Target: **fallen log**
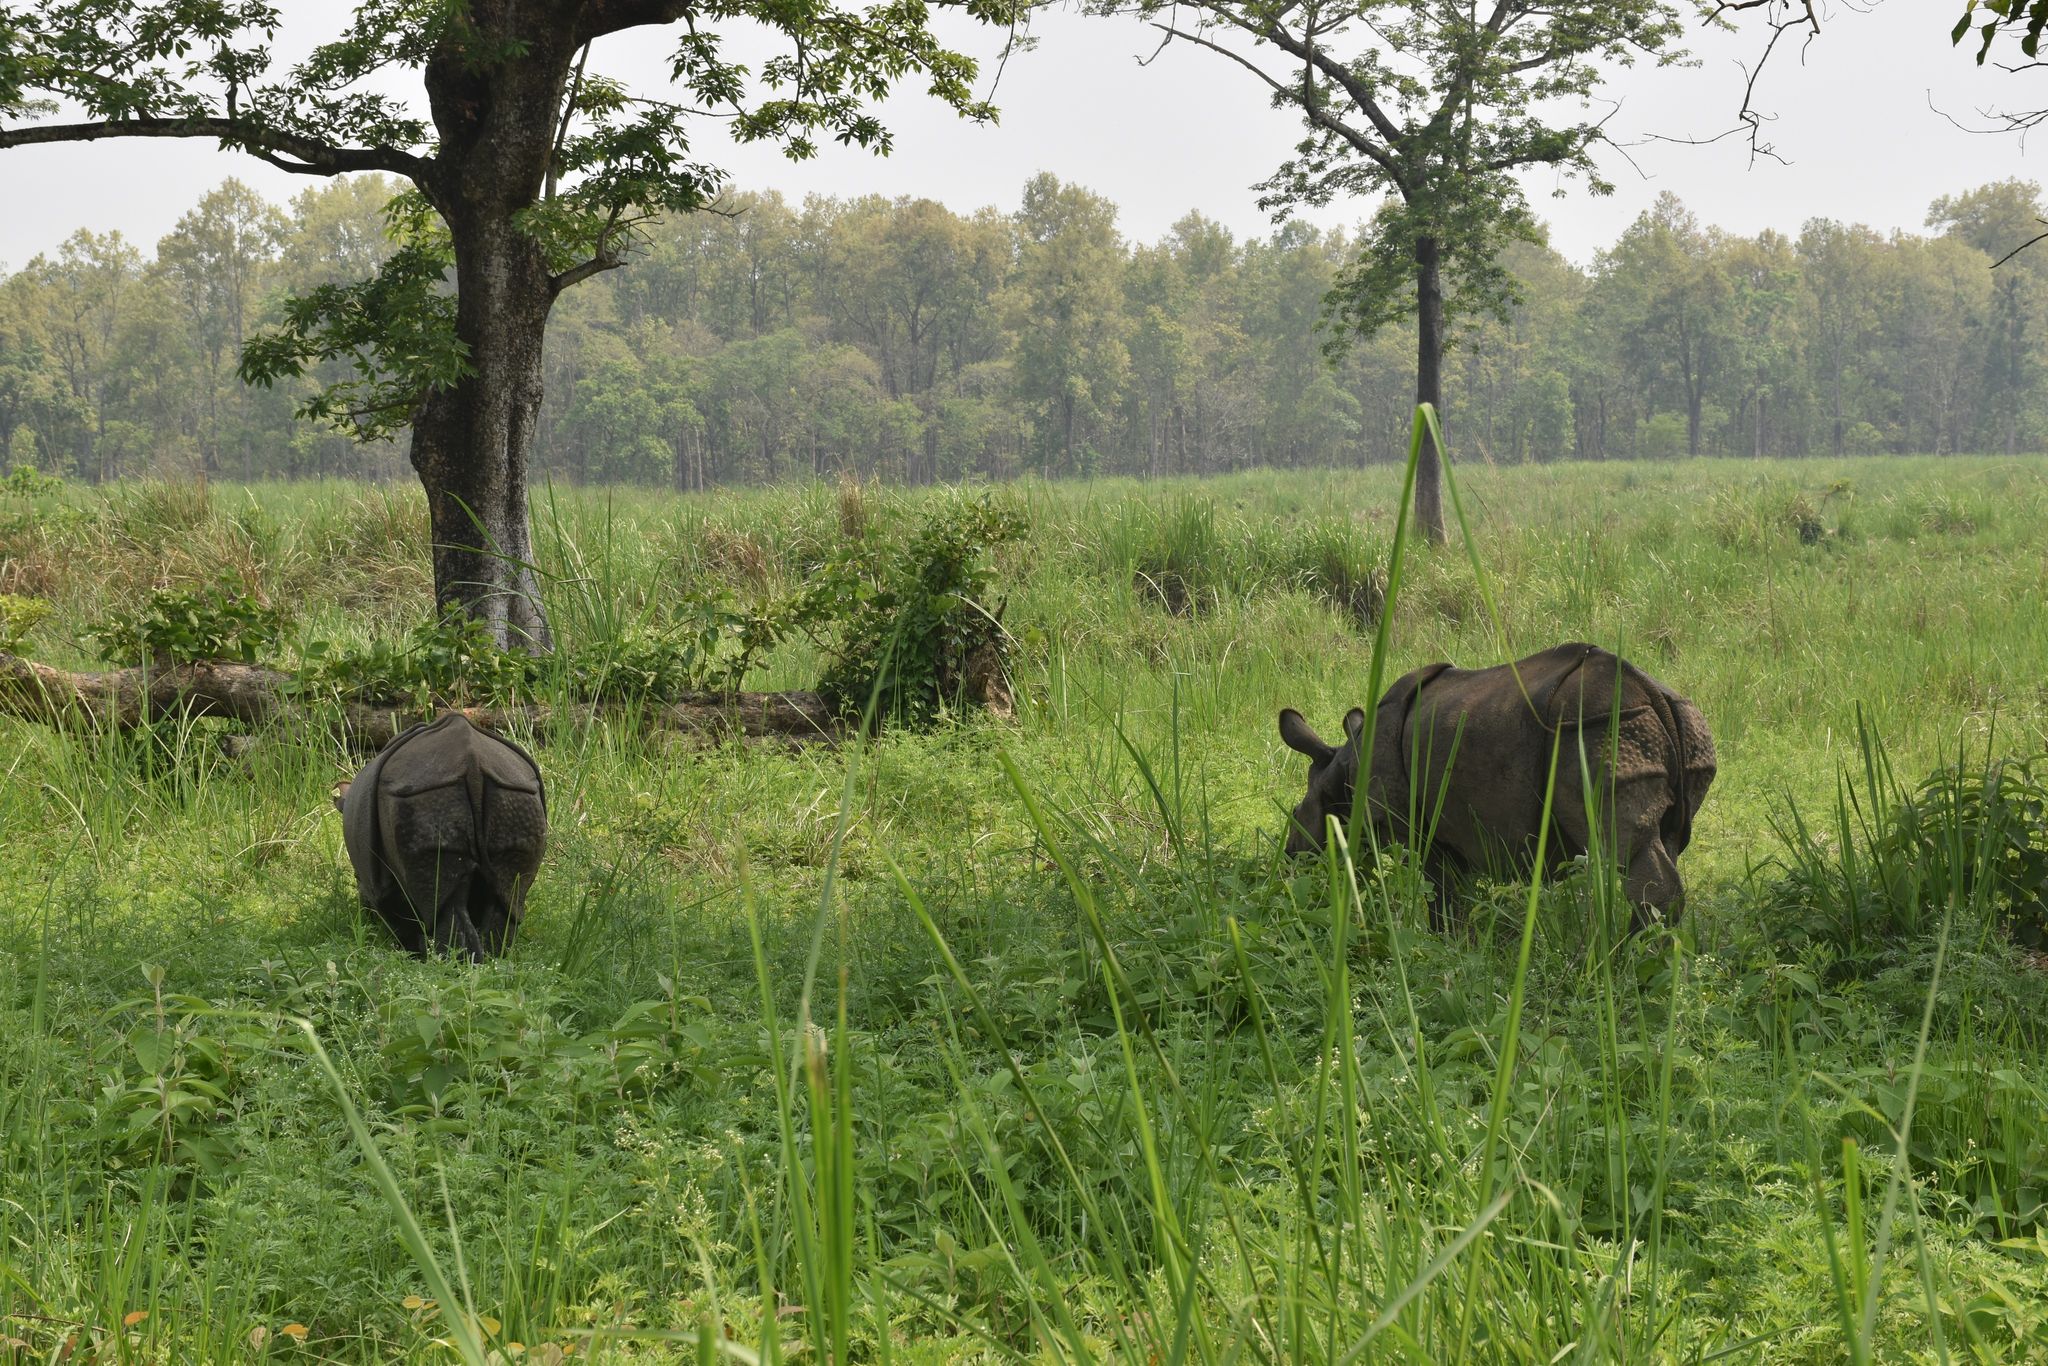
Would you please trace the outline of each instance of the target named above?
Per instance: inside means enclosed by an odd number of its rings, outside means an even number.
[[[270,720],[287,700],[292,676],[258,666],[219,662],[74,673],[0,651],[0,713],[61,727],[132,728],[147,721],[177,717],[225,717],[254,725]]]
[[[207,662],[74,673],[0,651],[0,714],[69,729],[131,729],[152,720],[221,717],[255,728],[293,714],[325,726],[352,748],[373,751],[437,708],[344,701],[339,703],[295,694],[293,675],[260,666],[228,662]],[[458,708],[473,720],[494,729],[521,728],[540,734],[551,726],[585,727],[604,719],[636,720],[651,728],[698,734],[736,734],[792,740],[830,740],[844,733],[844,724],[816,692],[792,691],[691,695],[664,701],[615,700],[558,705],[542,702]]]

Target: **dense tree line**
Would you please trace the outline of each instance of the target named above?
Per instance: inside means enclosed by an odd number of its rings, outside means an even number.
[[[1016,475],[1165,474],[1388,461],[1404,451],[1415,375],[1411,340],[1395,328],[1326,356],[1323,300],[1357,255],[1353,237],[1294,223],[1243,241],[1196,213],[1151,245],[1126,240],[1109,199],[1041,174],[1014,211],[961,215],[930,201],[732,195],[722,207],[653,224],[635,260],[560,299],[548,343],[538,459],[554,477],[690,487],[842,472],[913,482]],[[1991,265],[2038,230],[2039,188],[2006,181],[1935,202],[1923,235],[1812,220],[1798,234],[1739,237],[1706,227],[1668,194],[1583,271],[1541,245],[1510,244],[1502,258],[1521,296],[1503,317],[1466,320],[1446,361],[1446,413],[1454,454],[1491,460],[2037,450],[2048,444],[2048,247]],[[207,195],[148,256],[115,234],[83,232],[0,281],[0,459],[95,480],[144,474],[238,477],[402,474],[400,446],[361,446],[294,415],[315,380],[347,377],[341,361],[297,390],[248,388],[235,375],[241,340],[276,320],[286,294],[366,277],[392,248],[380,214],[393,186],[360,176],[308,190],[280,210],[232,180]]]

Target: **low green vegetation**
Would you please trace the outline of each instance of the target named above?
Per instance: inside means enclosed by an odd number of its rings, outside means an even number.
[[[0,1360],[605,1360],[1510,1362],[2028,1360],[2048,1355],[2048,981],[2041,970],[2048,720],[2048,476],[2036,461],[1908,460],[1471,468],[1459,480],[1475,553],[1411,554],[1389,599],[1394,470],[1015,487],[997,500],[820,486],[689,497],[544,496],[539,541],[564,657],[648,662],[647,635],[822,594],[861,544],[925,549],[933,577],[871,573],[848,592],[868,609],[917,582],[985,604],[1011,638],[1012,719],[932,708],[837,748],[688,742],[627,722],[538,734],[553,817],[548,861],[512,955],[482,968],[407,959],[357,910],[328,791],[356,763],[319,729],[226,756],[211,721],[93,736],[0,722]],[[1415,870],[1400,856],[1288,866],[1276,838],[1304,775],[1273,729],[1283,704],[1330,731],[1365,683],[1383,617],[1390,676],[1437,657],[1479,664],[1576,637],[1616,646],[1700,705],[1721,765],[1683,864],[1690,906],[1676,933],[1629,938],[1610,878],[1484,887],[1460,934],[1431,934]],[[224,578],[279,615],[262,657],[297,668],[398,649],[431,609],[419,496],[360,486],[70,486],[0,487],[0,590],[20,648],[57,667],[100,667],[90,627],[184,601],[230,655],[237,625],[200,612]],[[743,657],[747,687],[816,687],[848,635],[790,629]]]

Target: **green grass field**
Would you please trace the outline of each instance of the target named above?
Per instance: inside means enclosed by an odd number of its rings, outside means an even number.
[[[203,723],[145,742],[0,726],[0,1361],[573,1360],[1733,1362],[2048,1360],[2048,980],[2003,932],[1989,879],[1939,896],[1908,858],[1889,933],[1813,934],[1827,876],[1861,886],[1871,792],[1859,715],[1908,789],[1945,760],[2048,749],[2048,464],[1962,459],[1470,469],[1459,484],[1505,639],[1461,545],[1407,560],[1386,676],[1440,657],[1476,666],[1574,637],[1617,646],[1702,707],[1721,765],[1682,868],[1692,895],[1680,933],[1616,942],[1607,879],[1489,890],[1462,934],[1431,934],[1411,871],[1283,863],[1277,837],[1305,773],[1273,728],[1286,704],[1329,733],[1366,691],[1397,470],[1014,488],[1031,531],[1001,552],[1019,712],[841,748],[705,747],[620,729],[539,736],[554,820],[548,861],[512,956],[480,968],[407,959],[357,913],[328,788],[350,762],[325,740],[269,744],[231,763]],[[0,590],[55,604],[28,641],[39,659],[85,667],[82,627],[151,587],[241,569],[293,612],[302,639],[394,629],[428,613],[424,515],[416,489],[214,486],[0,495]],[[840,494],[818,488],[692,497],[562,491],[542,511],[556,622],[569,642],[696,584],[772,593],[842,533]],[[808,686],[818,657],[792,645],[756,672],[755,686]],[[2048,835],[2024,805],[2007,880],[2025,887]],[[943,495],[866,492],[867,516],[905,518]],[[1788,802],[1815,830],[1789,850]]]

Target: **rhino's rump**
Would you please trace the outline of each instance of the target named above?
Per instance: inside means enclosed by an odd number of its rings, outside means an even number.
[[[410,947],[421,947],[418,929],[442,936],[441,917],[454,917],[460,937],[481,936],[481,948],[495,950],[508,937],[523,908],[524,892],[537,873],[546,841],[545,793],[536,766],[524,751],[497,737],[480,733],[459,715],[451,714],[401,735],[366,767],[344,803],[344,832],[363,903],[378,911]]]

